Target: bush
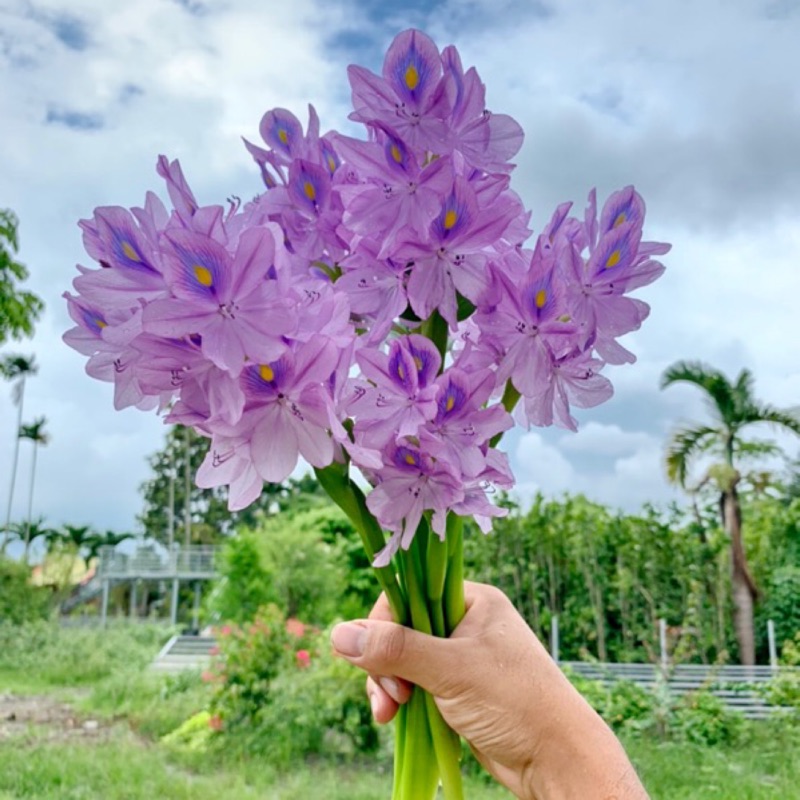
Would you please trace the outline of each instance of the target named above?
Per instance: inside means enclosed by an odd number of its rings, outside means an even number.
[[[295,619],[286,620],[275,605],[261,608],[252,623],[244,626],[225,626],[219,631],[220,653],[212,668],[201,676],[211,689],[211,698],[204,715],[195,715],[166,738],[169,743],[186,749],[213,748],[265,759],[274,765],[286,766],[297,759],[311,756],[350,757],[360,752],[374,752],[381,742],[364,692],[363,675],[331,654],[327,634],[321,634]]]
[[[96,682],[116,673],[145,668],[152,660],[171,632],[158,626],[119,624],[104,628],[62,628],[53,622],[40,621],[23,625],[0,624],[0,668],[33,676],[44,683],[61,686],[74,686]]]
[[[21,624],[47,618],[52,610],[52,595],[49,589],[30,585],[30,568],[25,564],[8,559],[0,554],[0,624]]]
[[[699,691],[683,696],[676,706],[671,722],[670,731],[676,738],[696,744],[708,745],[733,744],[738,740],[744,728],[745,720],[741,715],[728,709],[724,702],[708,691]]]

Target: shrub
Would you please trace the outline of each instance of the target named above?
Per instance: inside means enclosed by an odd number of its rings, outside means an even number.
[[[96,682],[113,674],[146,667],[169,636],[170,631],[158,626],[119,624],[102,629],[92,628],[62,628],[53,622],[40,621],[24,625],[0,624],[0,668],[33,675],[44,683],[63,686],[73,686]]]
[[[29,581],[30,569],[27,565],[6,558],[0,555],[0,624],[22,624],[32,621],[46,619],[52,610],[52,594],[48,589],[31,585]]]
[[[676,738],[696,744],[708,745],[733,744],[738,740],[743,730],[745,722],[741,714],[729,710],[724,702],[708,691],[697,691],[683,696],[675,707],[671,722],[670,731]]]

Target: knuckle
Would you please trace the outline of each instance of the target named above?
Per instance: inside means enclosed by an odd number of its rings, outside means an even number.
[[[405,629],[400,625],[391,625],[384,628],[381,632],[380,642],[378,642],[380,655],[381,659],[388,663],[396,663],[402,660],[406,647],[406,638]]]

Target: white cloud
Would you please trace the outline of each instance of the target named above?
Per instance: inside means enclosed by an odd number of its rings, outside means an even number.
[[[640,4],[632,16],[630,3],[480,1],[386,7],[346,0],[268,4],[254,0],[204,3],[205,13],[189,13],[180,3],[149,0],[118,4],[90,0],[38,0],[35,20],[26,1],[9,0],[0,9],[0,116],[3,120],[2,202],[21,216],[21,258],[32,270],[30,285],[49,305],[35,339],[6,350],[36,353],[43,369],[30,384],[25,419],[47,414],[54,439],[42,453],[37,505],[56,522],[85,520],[126,529],[140,506],[137,486],[146,474],[145,455],[159,447],[164,431],[155,416],[112,410],[110,388],[84,376],[81,360],[59,341],[68,321],[60,296],[84,257],[76,221],[101,204],[139,205],[147,189],[160,187],[153,167],[159,152],[181,159],[193,188],[204,202],[219,202],[232,193],[247,197],[260,189],[258,176],[238,137],[256,138],[261,115],[268,107],[287,106],[304,121],[308,101],[317,105],[324,127],[345,127],[349,92],[345,70],[351,55],[333,40],[363,42],[372,61],[397,27],[428,17],[428,28],[441,46],[453,41],[486,82],[489,107],[519,118],[528,135],[513,182],[540,226],[558,201],[573,199],[580,211],[589,187],[597,185],[601,195],[633,181],[649,201],[648,237],[674,242],[665,279],[639,294],[654,307],[650,320],[626,341],[640,358],[635,366],[608,370],[617,392],[607,407],[581,412],[582,432],[570,439],[553,432],[522,434],[514,451],[521,492],[574,490],[625,507],[670,496],[659,465],[665,436],[679,418],[699,419],[706,412],[698,393],[690,388],[657,389],[660,374],[674,360],[697,357],[735,374],[744,365],[754,370],[759,397],[782,407],[800,403],[800,370],[793,335],[800,278],[796,265],[800,244],[800,165],[795,154],[800,132],[800,98],[795,83],[800,16],[767,14],[767,5],[748,0]],[[0,492],[6,491],[15,416],[8,392],[0,385]],[[65,45],[57,29],[41,20],[62,14],[84,24],[85,47]],[[53,109],[64,121],[70,112],[103,122],[95,131],[45,123]]]

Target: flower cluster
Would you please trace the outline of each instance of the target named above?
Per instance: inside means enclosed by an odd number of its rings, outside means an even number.
[[[75,326],[64,339],[88,358],[88,374],[114,383],[116,407],[159,408],[169,421],[192,426],[212,441],[196,480],[203,487],[229,485],[232,510],[251,503],[267,482],[283,481],[302,458],[317,468],[348,461],[359,467],[373,487],[367,506],[392,537],[375,564],[386,564],[400,546],[407,548],[425,514],[435,532],[444,536],[446,512],[474,516],[485,530],[500,512],[487,498],[493,487],[514,484],[506,457],[493,446],[512,424],[512,409],[523,424],[577,426],[569,406],[591,407],[609,398],[613,389],[601,369],[634,360],[616,339],[640,326],[649,308],[627,294],[659,277],[664,267],[652,257],[667,252],[669,246],[641,241],[645,204],[631,186],[610,196],[598,214],[593,192],[583,220],[569,216],[570,204],[561,205],[529,249],[529,214],[510,185],[511,160],[522,145],[523,131],[512,118],[485,110],[485,89],[474,67],[464,71],[455,47],[439,48],[420,31],[400,33],[387,52],[381,76],[352,65],[349,70],[355,120],[367,128],[364,141],[321,129],[312,107],[307,129],[286,109],[269,110],[260,123],[261,144],[245,143],[259,168],[267,190],[247,204],[199,206],[177,163],[161,157],[156,168],[167,184],[172,210],[150,193],[143,208],[99,207],[82,225],[86,249],[101,268],[81,269],[67,300]]]

